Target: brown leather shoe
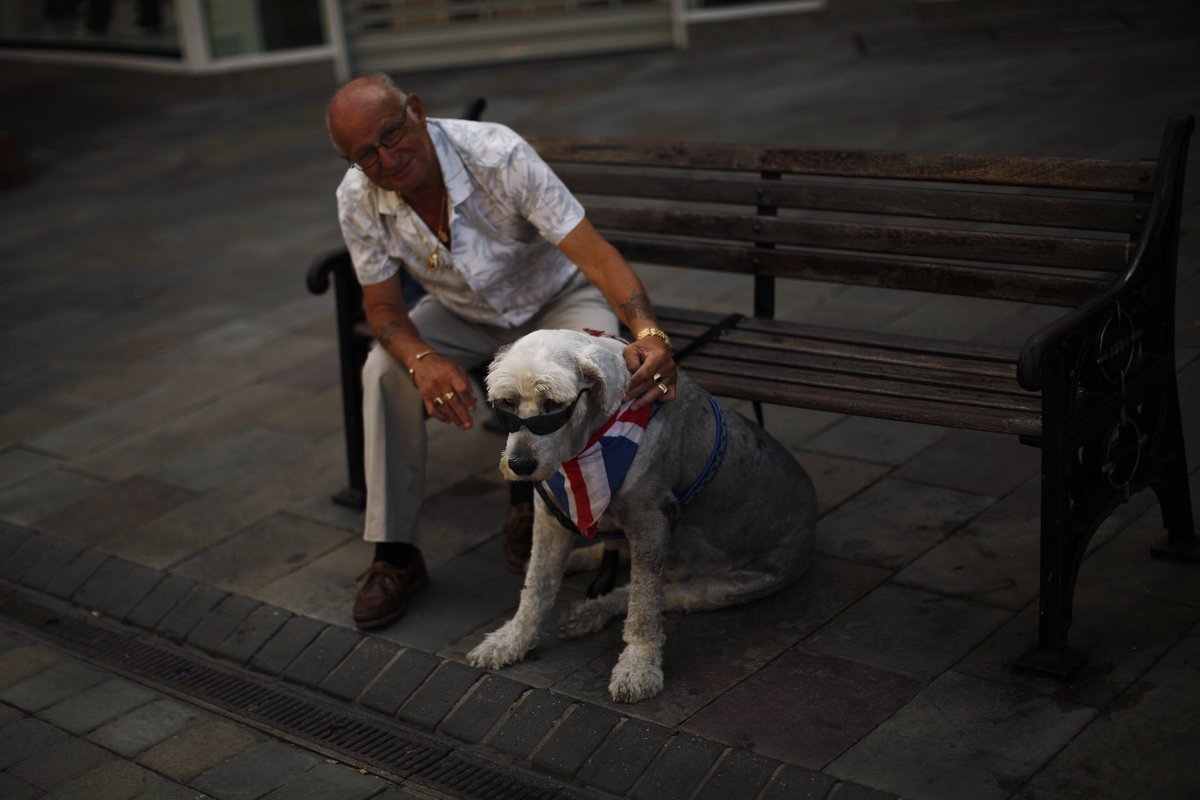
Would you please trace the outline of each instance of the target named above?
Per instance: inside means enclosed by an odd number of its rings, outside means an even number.
[[[405,613],[408,597],[428,582],[428,575],[422,556],[418,552],[410,563],[403,567],[397,567],[385,561],[378,561],[371,564],[356,580],[363,583],[357,593],[353,608],[353,619],[359,629],[375,628],[397,620]]]
[[[504,541],[503,554],[504,560],[509,569],[517,573],[523,573],[527,567],[531,552],[532,545],[533,515],[531,504],[528,511],[523,507],[514,507],[504,525],[503,530]]]

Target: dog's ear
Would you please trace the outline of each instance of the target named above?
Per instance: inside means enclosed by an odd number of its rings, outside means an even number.
[[[629,373],[621,354],[605,347],[593,344],[585,348],[579,355],[578,366],[585,381],[591,384],[593,390],[600,399],[605,413],[612,414],[620,407],[629,379]]]

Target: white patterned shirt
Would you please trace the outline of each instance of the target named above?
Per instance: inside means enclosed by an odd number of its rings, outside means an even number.
[[[391,278],[402,267],[449,310],[471,321],[511,328],[528,321],[579,272],[577,267],[555,246],[585,218],[583,207],[529,144],[512,130],[500,124],[446,119],[428,119],[428,130],[435,146],[450,201],[449,222],[452,251],[443,246],[398,193],[377,188],[360,170],[349,168],[336,192],[340,226],[360,283],[367,286]],[[436,245],[444,262],[436,272],[429,269],[429,254]]]

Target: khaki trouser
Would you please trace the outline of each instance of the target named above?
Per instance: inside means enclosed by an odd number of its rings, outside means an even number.
[[[365,457],[367,500],[364,528],[365,541],[412,542],[425,488],[427,445],[424,404],[406,369],[379,345],[373,347],[363,368]],[[614,314],[597,289],[581,275],[566,286],[540,313],[525,325],[512,329],[469,322],[448,311],[429,295],[422,299],[410,313],[424,341],[440,354],[467,369],[489,362],[496,350],[530,332],[541,329],[590,329],[616,333],[618,324]]]

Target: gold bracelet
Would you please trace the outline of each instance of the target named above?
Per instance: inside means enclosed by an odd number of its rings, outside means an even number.
[[[661,339],[670,350],[671,344],[669,337],[663,330],[653,327],[643,329],[637,333],[636,340],[640,340],[648,336],[655,336]]]
[[[414,367],[408,368],[408,373],[415,386],[415,362],[418,362],[425,357],[434,353],[434,350],[428,350],[417,354],[414,358]]]

